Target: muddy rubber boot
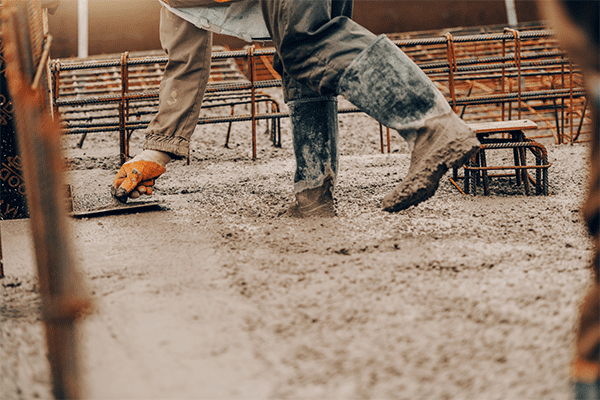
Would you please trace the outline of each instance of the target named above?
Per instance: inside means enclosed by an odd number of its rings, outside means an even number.
[[[384,35],[380,35],[377,40],[356,57],[344,72],[340,81],[339,93],[359,108],[384,125],[394,129],[406,140],[412,152],[409,170],[403,181],[383,199],[383,209],[392,212],[402,210],[426,200],[434,194],[441,178],[449,168],[462,165],[464,161],[478,150],[480,144],[474,132],[455,114],[442,94],[422,70],[391,41]]]
[[[296,161],[296,170],[294,180],[294,191],[296,200],[284,214],[293,217],[335,217],[335,208],[333,198],[333,192],[336,180],[338,165],[338,139],[337,98],[329,96],[319,97],[291,101],[288,103],[291,113],[291,119],[294,150]]]

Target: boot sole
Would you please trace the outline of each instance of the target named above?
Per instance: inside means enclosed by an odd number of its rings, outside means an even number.
[[[383,210],[390,212],[396,212],[401,211],[418,204],[428,199],[434,195],[439,185],[439,182],[443,176],[450,168],[464,165],[465,161],[474,155],[479,149],[479,141],[476,146],[475,143],[471,148],[456,158],[452,158],[448,160],[438,163],[437,168],[433,171],[425,178],[420,179],[429,183],[413,192],[407,196],[403,197],[397,194],[402,192],[406,184],[402,183],[383,199]]]

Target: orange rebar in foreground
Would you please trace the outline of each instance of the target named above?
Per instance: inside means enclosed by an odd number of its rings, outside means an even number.
[[[46,69],[51,38],[43,35],[42,11],[40,1],[3,0],[0,7],[2,28],[1,37],[3,45],[9,91],[13,102],[15,123],[27,186],[27,195],[36,259],[49,359],[53,384],[53,395],[58,399],[79,399],[81,395],[78,364],[78,345],[75,332],[76,319],[91,305],[76,272],[72,258],[67,233],[66,209],[64,199],[60,149],[60,128],[57,122],[53,121],[48,106]]]

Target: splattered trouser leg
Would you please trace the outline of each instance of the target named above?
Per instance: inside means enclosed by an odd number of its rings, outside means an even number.
[[[175,158],[186,157],[189,151],[189,142],[196,126],[210,72],[212,41],[212,33],[198,28],[192,24],[176,16],[163,7],[161,11],[160,22],[160,38],[162,47],[167,53],[169,58],[160,87],[159,103],[158,112],[154,117],[146,130],[146,141],[143,149],[157,150],[169,153]]]
[[[292,137],[296,166],[294,177],[294,193],[296,194],[328,184],[333,196],[333,188],[337,180],[338,160],[338,137],[337,98],[333,96],[322,96],[296,81],[283,71],[282,75],[285,99],[290,109],[291,117]]]
[[[412,148],[411,163],[406,177],[384,198],[383,205],[387,211],[399,211],[426,200],[434,194],[443,175],[449,168],[460,165],[480,147],[475,135],[469,128],[451,109],[443,95],[419,67],[390,40],[384,34],[377,38],[367,30],[349,19],[347,11],[352,6],[350,1],[317,1],[261,0],[263,14],[284,70],[297,81],[322,95],[342,95],[360,109],[384,125],[396,129]]]
[[[339,79],[351,62],[365,49],[376,40],[376,36],[350,19],[352,12],[353,0],[308,1],[286,0],[261,0],[263,16],[277,52],[275,67],[285,71],[288,79],[284,88],[286,100],[295,100],[301,98],[319,96],[336,96]]]
[[[294,193],[298,193],[327,184],[333,186],[336,180],[337,166],[337,117],[336,86],[340,75],[350,62],[366,47],[375,40],[375,36],[349,19],[352,13],[352,1],[276,1],[266,0],[261,3],[264,18],[277,51],[274,61],[274,67],[282,74],[284,97],[291,109],[292,130],[296,163],[296,170],[294,178]]]

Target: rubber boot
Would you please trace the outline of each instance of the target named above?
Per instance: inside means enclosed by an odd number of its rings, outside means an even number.
[[[296,170],[294,180],[294,191],[296,200],[289,208],[285,214],[292,217],[335,217],[335,208],[333,198],[333,192],[337,176],[338,162],[338,139],[337,98],[329,96],[289,101],[288,103],[291,113],[291,119],[294,150],[296,161]]]
[[[480,144],[474,132],[455,114],[442,94],[422,70],[391,41],[384,35],[380,35],[377,40],[356,57],[344,72],[340,80],[339,93],[359,108],[387,127],[397,130],[407,142],[412,152],[409,170],[403,181],[383,199],[383,209],[392,212],[402,210],[426,200],[434,194],[441,178],[449,168],[462,165],[466,159],[476,152]]]

